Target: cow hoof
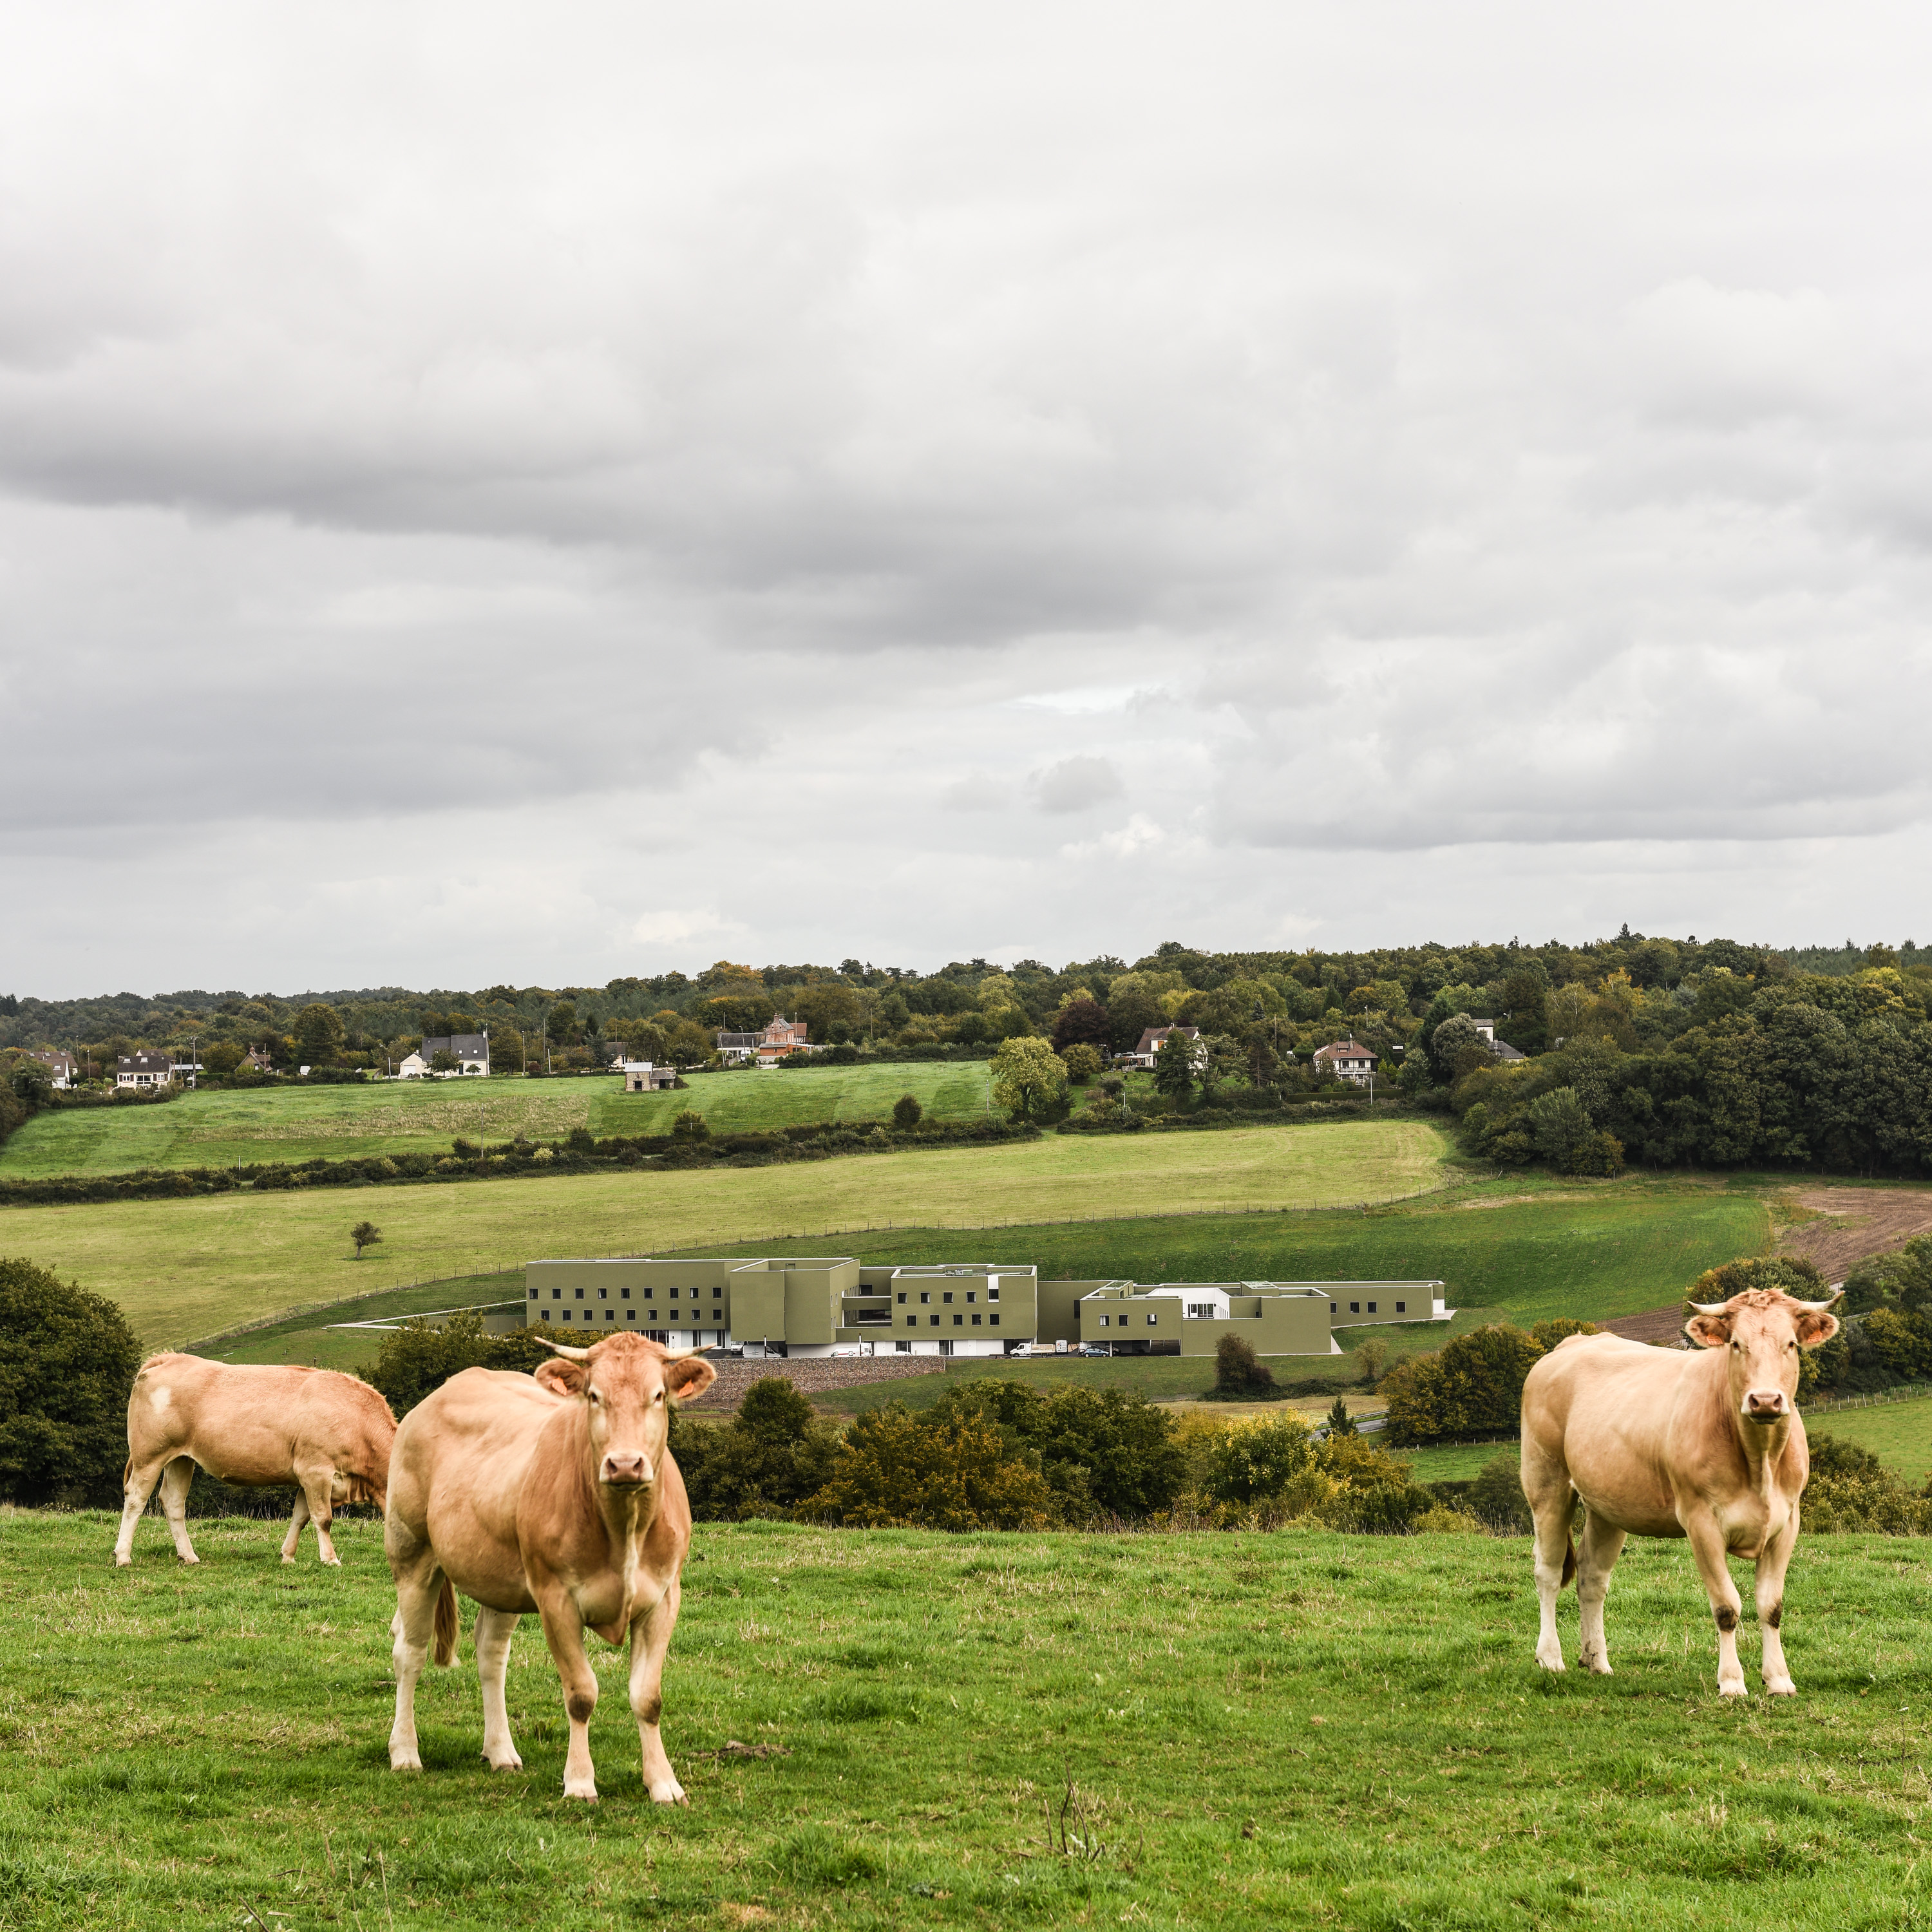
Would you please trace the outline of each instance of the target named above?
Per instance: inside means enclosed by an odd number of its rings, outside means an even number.
[[[198,1566],[199,1557],[191,1553],[184,1554],[178,1552],[178,1560],[184,1565]]]
[[[497,1758],[492,1758],[485,1754],[485,1760],[494,1771],[500,1772],[520,1771],[523,1768],[523,1760],[513,1752],[509,1756]]]
[[[1565,1665],[1560,1653],[1549,1656],[1539,1651],[1535,1660],[1541,1668],[1556,1674],[1563,1674],[1565,1670]]]
[[[117,1555],[115,1559],[116,1567],[121,1568],[131,1567],[131,1556]]]
[[[293,1565],[296,1560],[295,1553],[284,1551],[281,1556],[280,1561],[285,1565]]]
[[[321,1558],[322,1562],[327,1567],[341,1567],[341,1560],[338,1556],[331,1555]]]
[[[674,1779],[653,1784],[649,1787],[649,1796],[653,1802],[662,1804],[688,1804],[689,1802],[683,1787]]]
[[[1733,1682],[1720,1682],[1718,1688],[1720,1696],[1729,1698],[1742,1698],[1748,1696],[1748,1687],[1742,1681]]]
[[[391,1756],[391,1768],[395,1772],[411,1771],[421,1772],[422,1767],[419,1755],[416,1750],[412,1749],[406,1750],[392,1750]]]
[[[1766,1694],[1774,1696],[1793,1696],[1796,1694],[1796,1688],[1793,1681],[1787,1676],[1776,1679],[1766,1679]]]
[[[597,1803],[598,1794],[593,1783],[574,1787],[567,1782],[564,1788],[564,1796],[567,1798],[576,1798],[588,1803]]]

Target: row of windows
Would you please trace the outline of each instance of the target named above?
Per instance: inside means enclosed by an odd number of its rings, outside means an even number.
[[[642,1331],[651,1340],[668,1344],[670,1340],[670,1330],[647,1328]],[[713,1342],[715,1346],[724,1346],[727,1338],[727,1331],[721,1328],[714,1332]],[[572,1321],[574,1311],[567,1308],[560,1311],[561,1319],[566,1323]],[[546,1323],[552,1319],[552,1312],[545,1307],[539,1310],[541,1319]],[[596,1319],[594,1311],[585,1310],[581,1318],[587,1324]],[[607,1322],[614,1322],[615,1310],[605,1310],[602,1318]],[[637,1311],[631,1310],[625,1311],[626,1322],[635,1322]],[[693,1334],[694,1340],[700,1332],[694,1329]]]
[[[999,1326],[1000,1318],[998,1312],[994,1312],[985,1316],[986,1325]],[[904,1324],[909,1328],[915,1328],[920,1324],[917,1315],[908,1315]],[[960,1312],[955,1312],[952,1318],[952,1326],[965,1325],[965,1318]],[[943,1318],[936,1312],[927,1317],[930,1326],[940,1326]],[[982,1325],[982,1315],[976,1312],[971,1315],[970,1325]]]
[[[1158,1325],[1160,1318],[1158,1311],[1148,1312],[1145,1318],[1147,1325],[1152,1327]],[[1125,1328],[1130,1325],[1130,1316],[1124,1312],[1119,1316],[1118,1325]],[[1112,1325],[1112,1318],[1107,1314],[1103,1313],[1099,1316],[1099,1325],[1104,1327]]]
[[[988,1303],[996,1303],[1000,1299],[998,1288],[990,1288],[986,1291],[986,1299]],[[933,1298],[931,1292],[920,1292],[918,1298],[920,1305],[930,1304]],[[942,1304],[950,1304],[956,1300],[953,1291],[940,1292]],[[965,1291],[964,1298],[966,1304],[975,1304],[979,1291]],[[898,1305],[905,1305],[908,1299],[908,1292],[902,1292],[896,1295]]]
[[[1364,1312],[1363,1304],[1358,1301],[1352,1301],[1349,1305],[1349,1312],[1358,1314]],[[1366,1304],[1366,1312],[1372,1314],[1379,1312],[1377,1301],[1371,1300]],[[1394,1305],[1394,1312],[1404,1314],[1406,1311],[1406,1300],[1397,1300]],[[1331,1315],[1340,1312],[1339,1303],[1331,1300],[1330,1307]]]
[[[694,1301],[701,1298],[705,1291],[694,1286],[688,1291],[690,1298]],[[655,1298],[655,1288],[647,1285],[643,1291],[644,1298],[648,1301]],[[585,1290],[580,1286],[574,1289],[574,1299],[580,1302],[586,1299]],[[556,1301],[563,1299],[562,1288],[552,1288],[550,1300]],[[627,1286],[620,1290],[620,1299],[630,1300],[632,1291]],[[668,1299],[679,1299],[681,1290],[674,1286],[668,1290]],[[534,1286],[529,1289],[529,1299],[537,1301],[540,1298],[540,1290]],[[722,1289],[716,1286],[710,1290],[711,1297],[714,1300],[723,1299]],[[596,1298],[601,1301],[608,1298],[609,1291],[607,1287],[599,1287]]]

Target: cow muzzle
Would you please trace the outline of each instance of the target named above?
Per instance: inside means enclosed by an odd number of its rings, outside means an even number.
[[[642,1453],[610,1451],[604,1455],[600,1467],[600,1480],[608,1485],[621,1487],[634,1487],[648,1484],[652,1478],[650,1466]]]
[[[1765,1423],[1772,1422],[1791,1412],[1789,1400],[1781,1390],[1750,1391],[1745,1397],[1744,1411],[1746,1420]]]

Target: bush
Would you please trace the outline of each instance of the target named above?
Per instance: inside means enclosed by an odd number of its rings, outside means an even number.
[[[703,1115],[696,1111],[686,1108],[680,1112],[674,1119],[670,1129],[670,1138],[675,1142],[686,1144],[707,1141],[711,1138],[711,1131]]]
[[[1314,1443],[1308,1425],[1292,1413],[1225,1430],[1208,1453],[1202,1485],[1206,1495],[1217,1502],[1245,1504],[1282,1496],[1314,1466]]]
[[[1074,1084],[1086,1084],[1100,1073],[1102,1066],[1101,1057],[1093,1046],[1080,1041],[1061,1050],[1060,1056],[1066,1066],[1068,1082]]]
[[[1271,1370],[1260,1360],[1250,1341],[1232,1333],[1222,1334],[1216,1343],[1216,1394],[1232,1396],[1261,1395],[1274,1389],[1275,1378]]]
[[[482,1314],[467,1309],[451,1316],[441,1329],[434,1329],[422,1318],[411,1320],[385,1338],[368,1380],[385,1396],[399,1418],[461,1370],[473,1366],[529,1373],[552,1354],[535,1331],[524,1328],[494,1337],[486,1333]]]
[[[674,1410],[670,1445],[691,1497],[694,1516],[702,1520],[736,1520],[754,1516],[788,1514],[829,1482],[836,1462],[838,1439],[834,1430],[817,1417],[809,1402],[788,1379],[767,1376],[752,1385],[731,1422],[720,1425],[692,1422]]]
[[[1810,1474],[1802,1504],[1805,1529],[1822,1534],[1865,1532],[1899,1534],[1932,1534],[1932,1492],[1914,1493],[1870,1450],[1822,1432],[1810,1439]]]
[[[1522,1390],[1529,1369],[1546,1350],[1532,1336],[1510,1324],[1496,1323],[1452,1341],[1440,1352],[1413,1358],[1390,1371],[1382,1384],[1389,1404],[1390,1437],[1398,1445],[1514,1432],[1520,1427]]]
[[[0,1259],[0,1498],[30,1506],[58,1502],[111,1507],[120,1501],[128,1456],[126,1406],[142,1352],[119,1307],[25,1259]]]
[[[892,1117],[895,1127],[902,1131],[908,1131],[919,1125],[922,1118],[922,1108],[916,1096],[909,1092],[902,1095],[894,1104]]]
[[[916,1416],[896,1402],[858,1418],[840,1445],[832,1478],[797,1512],[802,1518],[860,1527],[924,1527],[956,1532],[986,1529],[1037,1530],[1046,1528],[1052,1505],[1052,1494],[1040,1472],[1011,1455],[998,1430],[979,1416],[936,1420]]]
[[[1532,1513],[1520,1481],[1520,1456],[1515,1450],[1504,1450],[1486,1462],[1471,1485],[1465,1498],[1469,1512],[1491,1529],[1526,1534],[1533,1526]]]

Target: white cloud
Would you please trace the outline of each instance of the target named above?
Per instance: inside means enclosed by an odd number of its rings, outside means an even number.
[[[1882,926],[1916,875],[1932,790],[1913,731],[1932,694],[1932,388],[1924,374],[1932,294],[1907,250],[1932,175],[1919,85],[1932,27],[1906,15],[1861,35],[1815,12],[1644,4],[1611,23],[1500,0],[1455,16],[1245,4],[1110,16],[997,5],[957,23],[859,0],[706,14],[591,4],[572,24],[492,4],[306,17],[200,0],[182,13],[44,11],[16,34],[0,82],[0,875],[10,902],[112,908],[110,922],[16,921],[8,952],[20,985],[308,982],[595,977],[733,951],[775,958],[1089,953],[1186,935],[1209,943],[1662,925],[1776,937]],[[1073,843],[1042,840],[1040,813],[1094,815]]]

